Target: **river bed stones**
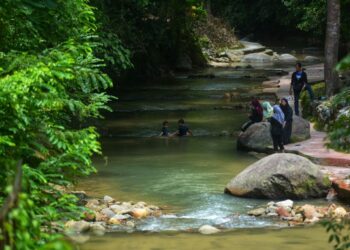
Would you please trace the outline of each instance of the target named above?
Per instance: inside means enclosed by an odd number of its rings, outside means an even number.
[[[350,215],[342,206],[338,206],[334,204],[327,206],[316,206],[308,204],[302,205],[294,205],[294,203],[290,203],[290,200],[280,202],[270,202],[266,205],[262,207],[256,208],[252,210],[247,212],[248,215],[256,217],[275,217],[285,221],[288,221],[288,225],[291,226],[309,224],[313,224],[318,222],[322,219],[326,219],[326,218],[338,220],[349,216]]]
[[[71,236],[75,234],[91,233],[97,235],[103,235],[105,232],[112,231],[117,227],[118,230],[123,227],[125,231],[135,228],[137,222],[150,217],[157,217],[161,215],[161,209],[158,207],[153,205],[149,205],[145,202],[141,201],[136,203],[132,202],[125,202],[117,201],[113,198],[109,196],[104,196],[103,199],[91,199],[87,200],[85,206],[89,211],[84,212],[85,219],[80,221],[74,221],[72,220],[65,223],[65,232]]]
[[[226,187],[225,192],[235,196],[251,198],[285,199],[297,199],[318,198],[325,197],[331,187],[331,184],[327,176],[321,171],[320,167],[314,164],[309,160],[303,157],[297,155],[285,153],[269,155],[268,156],[254,163],[244,170],[230,181]]]

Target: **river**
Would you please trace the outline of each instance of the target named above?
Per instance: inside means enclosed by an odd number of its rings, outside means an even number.
[[[94,158],[99,173],[81,182],[79,187],[87,191],[89,195],[100,197],[106,194],[123,201],[142,201],[163,207],[165,215],[158,218],[150,218],[136,224],[136,229],[129,232],[113,232],[101,237],[94,237],[80,247],[84,250],[135,249],[266,249],[329,249],[326,232],[319,226],[307,228],[284,229],[285,223],[268,219],[245,216],[246,211],[267,201],[237,198],[224,194],[224,187],[228,181],[246,167],[258,159],[259,155],[236,151],[236,136],[240,126],[247,119],[247,111],[244,106],[253,95],[260,95],[264,98],[270,98],[262,94],[261,83],[265,77],[276,75],[289,68],[273,69],[250,69],[242,68],[237,70],[227,69],[210,69],[196,73],[216,75],[214,78],[189,78],[185,75],[178,75],[175,80],[166,80],[154,82],[138,82],[121,85],[118,90],[119,100],[112,104],[113,112],[107,115],[107,119],[101,125],[102,134],[103,156]],[[169,120],[171,132],[176,130],[177,122],[179,118],[184,118],[196,136],[185,138],[158,138],[163,120]],[[203,236],[195,232],[199,227],[206,224],[213,225],[224,229],[224,233],[212,236]],[[226,92],[234,93],[232,100],[223,98]],[[321,200],[313,202],[325,203]]]

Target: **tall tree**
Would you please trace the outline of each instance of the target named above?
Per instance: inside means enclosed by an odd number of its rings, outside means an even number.
[[[339,90],[339,82],[338,75],[335,69],[338,62],[339,41],[340,37],[340,12],[341,14],[340,7],[340,0],[327,0],[327,26],[326,30],[325,53],[325,80],[326,84],[327,96],[330,97]]]

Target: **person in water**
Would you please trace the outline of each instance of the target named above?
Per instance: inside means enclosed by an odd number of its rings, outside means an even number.
[[[271,124],[271,134],[273,142],[274,151],[277,152],[279,150],[283,152],[284,151],[283,136],[283,128],[285,123],[285,119],[284,114],[279,105],[274,105],[273,108],[273,115],[269,120]]]
[[[271,102],[266,101],[262,103],[263,113],[263,120],[266,121],[270,118],[272,117],[273,113],[273,108],[270,103]]]
[[[285,125],[283,131],[283,141],[284,145],[291,143],[292,126],[293,120],[293,111],[289,104],[287,99],[286,98],[282,98],[280,102],[280,106],[282,111],[283,111],[285,118]]]
[[[176,136],[182,137],[187,136],[191,136],[193,135],[192,132],[186,124],[184,120],[185,119],[180,119],[178,122],[178,131],[177,131],[173,134]]]
[[[164,121],[162,125],[162,131],[160,135],[162,137],[169,137],[170,135],[170,133],[168,127],[169,123],[168,121]]]
[[[299,115],[299,100],[302,90],[307,90],[311,101],[315,100],[314,99],[314,94],[311,86],[308,82],[307,75],[305,71],[303,69],[301,63],[297,63],[296,66],[296,70],[292,75],[290,89],[290,94],[291,96],[293,91],[294,95],[294,107],[295,113],[298,117]]]
[[[247,130],[252,124],[260,122],[263,120],[263,109],[258,99],[254,97],[251,103],[251,113],[249,117],[249,121],[244,124],[241,129],[242,131],[243,132]]]

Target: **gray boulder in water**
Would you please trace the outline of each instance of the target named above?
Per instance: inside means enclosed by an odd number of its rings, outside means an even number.
[[[250,126],[246,131],[239,135],[237,142],[237,147],[239,150],[250,151],[263,152],[268,153],[272,151],[271,147],[273,143],[270,131],[271,126],[269,122],[259,122],[261,123],[256,123]],[[310,123],[306,120],[298,116],[293,116],[292,133],[292,141],[295,142],[302,141],[310,138]]]
[[[318,198],[325,197],[330,188],[330,182],[327,176],[326,176],[321,172],[319,167],[306,158],[292,154],[273,154],[258,161],[247,168],[229,182],[226,187],[225,192],[240,197],[256,198],[279,199],[297,199]]]

